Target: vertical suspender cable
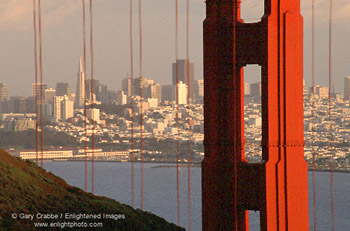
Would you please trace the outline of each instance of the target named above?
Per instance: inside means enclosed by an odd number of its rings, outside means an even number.
[[[236,75],[236,23],[238,15],[236,15],[237,13],[237,0],[234,0],[233,10],[233,75]],[[237,187],[237,166],[238,156],[236,155],[234,155],[234,210],[235,218],[234,216],[235,222],[235,230],[238,231],[238,217],[237,212],[238,214],[238,210],[237,205],[238,207],[237,198]],[[235,147],[237,147],[237,143],[235,145]],[[236,138],[234,142],[237,142],[236,140]],[[236,105],[235,108],[237,108]],[[235,102],[236,104],[236,99]]]
[[[134,104],[133,100],[134,92],[134,81],[133,77],[134,73],[133,62],[133,18],[132,9],[133,9],[132,5],[133,1],[131,0],[130,1],[130,70],[131,74],[130,83],[131,87],[130,88],[131,93],[129,93],[130,97],[131,109],[131,159],[132,177],[132,181],[131,179],[132,185],[131,189],[132,191],[132,207],[135,208],[135,184],[134,163]]]
[[[331,211],[332,231],[336,230],[335,229],[334,216],[334,200],[333,179],[333,148],[332,144],[333,140],[332,116],[332,95],[331,91],[332,87],[332,0],[330,0],[329,15],[329,98],[329,116],[330,136],[330,141],[329,145],[330,153],[330,186],[331,206]]]
[[[91,174],[92,180],[92,193],[94,193],[95,181],[95,176],[94,159],[95,139],[94,134],[95,130],[94,119],[94,106],[95,100],[93,95],[94,93],[94,61],[93,42],[93,21],[92,0],[90,0],[90,8],[89,6],[90,12],[90,46],[91,66],[91,74],[90,72],[91,78],[91,97],[90,95],[91,103],[91,110],[92,138],[91,144],[92,148],[92,164],[91,162],[92,170],[92,176]]]
[[[142,72],[142,39],[142,14],[141,10],[142,6],[141,4],[141,0],[139,0],[139,44],[140,48],[139,67],[140,77],[139,81],[140,85],[140,147],[141,167],[141,210],[143,210],[144,204],[144,164],[143,145],[143,114],[142,109],[143,111],[143,107],[142,80],[143,76],[142,78],[143,73]]]
[[[87,98],[86,79],[87,74],[86,69],[86,21],[85,4],[85,0],[82,0],[83,12],[83,58],[85,79],[83,83],[84,87],[84,125],[85,139],[84,143],[85,163],[85,190],[87,193],[88,189],[88,158],[87,151],[88,147],[87,136]]]
[[[39,140],[39,120],[38,97],[38,72],[37,53],[37,34],[36,15],[36,0],[33,0],[33,16],[34,36],[34,55],[35,75],[35,82],[34,89],[35,99],[35,103],[36,123],[36,163],[38,166],[38,162]]]
[[[43,169],[44,149],[44,129],[43,110],[43,74],[42,55],[42,39],[41,20],[41,2],[42,1],[38,0],[38,4],[39,22],[38,21],[39,29],[39,58],[40,78],[40,120],[41,126],[40,124],[41,131],[40,135],[41,153],[41,166]]]
[[[187,61],[186,70],[188,87],[187,102],[187,107],[188,129],[187,151],[188,153],[188,230],[191,231],[192,229],[192,218],[191,199],[191,139],[190,141],[191,133],[191,122],[190,115],[191,97],[193,89],[191,88],[193,83],[191,82],[190,73],[189,49],[189,0],[187,0],[186,5],[186,58],[186,63]]]
[[[178,0],[175,0],[175,11],[176,9],[175,16],[175,49],[176,69],[176,115],[177,135],[177,150],[176,165],[177,193],[177,223],[180,227],[180,191],[179,172],[179,158],[180,154],[179,133],[179,116],[178,118],[179,110],[179,91],[178,87],[179,81],[179,76],[178,55]]]
[[[312,105],[312,152],[313,170],[312,177],[313,197],[313,207],[314,227],[314,231],[317,231],[317,217],[316,196],[316,184],[315,180],[316,170],[316,157],[315,159],[316,152],[314,144],[315,130],[315,98],[314,100],[315,92],[315,71],[314,67],[315,61],[315,27],[314,23],[315,25],[314,5],[314,1],[316,0],[312,0],[312,93],[311,97]]]

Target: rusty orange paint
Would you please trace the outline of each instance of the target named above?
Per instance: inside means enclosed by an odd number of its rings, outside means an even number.
[[[240,17],[240,0],[206,0],[206,18],[204,22],[204,85],[205,157],[202,163],[202,205],[203,231],[228,230],[249,230],[248,210],[260,210],[260,230],[277,231],[298,231],[309,230],[307,178],[307,167],[304,157],[303,110],[303,20],[300,14],[300,0],[265,0],[264,15],[259,23],[244,23]],[[257,64],[261,66],[262,97],[262,141],[263,159],[261,163],[248,163],[244,156],[244,88],[243,67],[248,64]]]

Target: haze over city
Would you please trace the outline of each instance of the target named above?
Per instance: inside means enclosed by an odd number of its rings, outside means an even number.
[[[79,58],[82,54],[82,14],[81,1],[42,0],[43,44],[43,55],[44,81],[50,87],[55,87],[56,82],[70,82],[72,89],[76,89],[75,80]],[[0,54],[0,81],[7,83],[10,95],[20,95],[27,96],[31,95],[31,86],[34,81],[33,26],[32,1],[4,0],[0,2]],[[124,0],[118,1],[106,0],[104,1],[94,1],[94,30],[95,78],[108,85],[110,89],[119,89],[121,80],[130,72],[129,11],[129,1]],[[143,1],[142,9],[144,77],[153,79],[161,84],[171,84],[171,65],[175,60],[175,20],[174,1],[166,0]],[[347,25],[350,15],[349,1],[342,0],[333,2],[333,81],[336,92],[343,93],[343,79],[350,74],[350,47],[347,43],[350,36],[350,30]],[[328,19],[329,3],[325,0],[315,2],[316,64],[316,83],[324,86],[328,86]],[[190,58],[194,65],[194,78],[199,80],[203,78],[202,39],[202,23],[205,17],[205,5],[203,0],[193,0],[190,4]],[[304,20],[304,77],[307,85],[311,86],[311,1],[301,1],[301,9]],[[263,13],[263,1],[253,0],[243,1],[242,17],[249,21],[256,21]],[[185,58],[185,1],[179,1],[179,58]],[[135,77],[139,76],[138,65],[138,2],[134,1],[134,57]],[[248,70],[245,76],[247,82],[258,82],[256,67]],[[87,66],[87,79],[91,75]]]

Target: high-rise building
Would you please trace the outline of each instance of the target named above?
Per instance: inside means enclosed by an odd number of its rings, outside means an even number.
[[[47,85],[48,84],[34,83],[32,85],[32,96],[38,96],[38,101],[40,98],[40,94],[41,88],[44,94],[44,91],[48,88]],[[42,89],[41,87],[42,85]]]
[[[194,99],[195,95],[194,86],[194,64],[189,61],[191,60],[184,59],[180,59],[182,60],[177,60],[175,64],[174,62],[172,65],[172,85],[175,86],[176,86],[177,83],[181,81],[190,87],[190,95],[191,99]],[[187,64],[188,66],[188,73],[189,77],[188,79],[187,72]],[[178,76],[177,73],[177,69],[178,71]],[[176,81],[177,79],[178,77],[178,81]]]
[[[26,98],[26,113],[36,113],[35,101],[35,97],[34,96],[30,96]]]
[[[167,101],[172,102],[170,101],[175,101],[176,87],[172,85],[161,85],[161,101]]]
[[[48,88],[50,89],[46,89],[44,92],[44,103],[48,103],[52,105],[53,105],[54,97],[55,95],[56,97],[56,90],[52,88]]]
[[[118,93],[114,90],[108,90],[108,95],[107,100],[108,98],[108,103],[112,103],[117,101],[118,99]]]
[[[117,97],[116,101],[118,105],[123,105],[127,104],[127,95],[123,92],[125,91],[119,91],[118,90]]]
[[[92,108],[94,109],[88,109],[87,112],[87,117],[90,119],[95,121],[99,123],[100,121],[100,110],[96,108]]]
[[[344,99],[349,100],[350,100],[350,76],[347,76],[344,80]]]
[[[26,113],[26,98],[21,96],[12,96],[10,97],[9,108],[9,112],[16,113]]]
[[[92,83],[91,82],[91,79],[87,79],[85,82],[87,97],[88,100],[91,100],[91,83],[92,85],[93,83],[93,94],[96,96],[98,96],[99,80],[95,79],[94,79]],[[97,100],[97,97],[96,98]]]
[[[254,97],[258,99],[259,98],[261,98],[261,82],[259,82],[251,84],[251,89],[250,87],[251,92],[250,92],[252,97]]]
[[[177,90],[178,96],[178,104],[181,105],[186,105],[188,100],[187,98],[188,94],[188,86],[184,83],[181,81],[177,84],[178,92]]]
[[[251,87],[250,83],[246,82],[244,82],[244,95],[251,95]]]
[[[125,92],[126,95],[127,93],[127,96],[131,96],[132,91],[131,93],[132,86],[131,79],[132,78],[127,78],[129,77],[122,79],[121,84],[121,90]]]
[[[97,94],[97,100],[103,103],[107,103],[108,99],[108,87],[106,85],[100,84],[98,86],[97,92],[96,96]]]
[[[308,88],[305,83],[305,81],[303,78],[303,95],[306,96],[309,94]]]
[[[3,101],[5,101],[9,99],[8,92],[7,84],[5,83],[0,83],[0,102]]]
[[[53,109],[54,115],[54,120],[57,121],[61,119],[62,118],[61,111],[61,104],[64,99],[64,96],[55,96],[54,99],[54,111]]]
[[[68,95],[66,96],[70,97],[72,92],[71,93],[71,88],[69,83],[67,82],[58,82],[56,85],[56,96],[61,96]]]
[[[316,96],[320,99],[324,99],[328,98],[329,91],[328,87],[324,87],[319,85],[315,85],[313,90],[313,87],[310,88],[310,92],[314,92]]]
[[[75,106],[76,108],[80,108],[84,106],[85,94],[85,75],[82,63],[81,56],[79,66],[77,77],[76,93],[75,102]]]
[[[203,103],[204,95],[204,80],[202,79],[200,80],[195,80],[195,84],[194,88],[195,94],[195,102],[198,103]]]
[[[74,116],[74,104],[72,100],[66,95],[64,96],[55,96],[54,99],[54,118],[56,121],[61,120],[66,120]]]
[[[61,103],[61,118],[62,120],[66,120],[74,116],[74,103],[69,97],[65,95],[62,102]]]

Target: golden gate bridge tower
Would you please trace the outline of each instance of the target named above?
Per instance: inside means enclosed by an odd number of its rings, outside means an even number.
[[[205,102],[204,109],[205,131],[205,157],[202,163],[202,202],[203,230],[249,230],[248,210],[260,211],[260,229],[271,231],[309,231],[307,177],[307,166],[304,157],[303,110],[303,20],[300,14],[300,0],[264,0],[264,15],[259,23],[244,23],[240,17],[240,0],[206,0],[206,18],[204,22],[204,72]],[[262,101],[262,162],[249,164],[245,158],[244,117],[244,86],[243,67],[248,64],[257,64],[261,66]]]

